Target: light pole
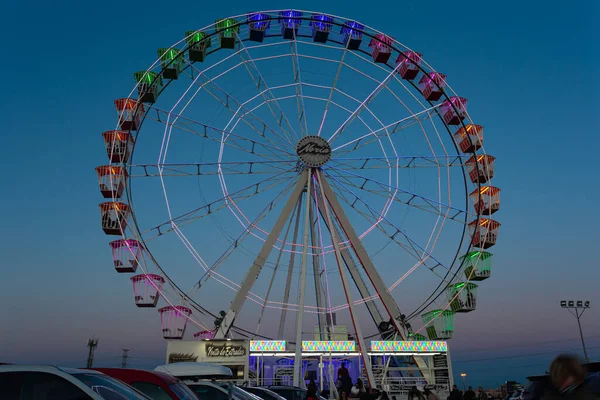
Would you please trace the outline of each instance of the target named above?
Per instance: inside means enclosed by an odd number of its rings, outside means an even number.
[[[588,357],[586,349],[580,321],[581,316],[582,316],[586,309],[590,308],[590,301],[574,301],[570,300],[568,301],[562,300],[560,303],[562,308],[568,309],[570,313],[576,317],[578,324],[584,355],[585,361],[588,362],[590,361]]]
[[[466,380],[467,374],[465,373],[461,373],[460,375],[462,380],[463,386],[463,390],[466,391]]]

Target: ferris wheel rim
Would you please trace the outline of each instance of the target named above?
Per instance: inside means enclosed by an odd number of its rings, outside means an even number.
[[[247,16],[253,13],[247,13],[245,14],[240,14],[242,15],[231,17],[234,18],[241,16]],[[463,177],[465,180],[466,183],[466,174],[463,170]],[[170,282],[171,280],[171,279],[166,273],[165,275]],[[308,20],[310,18],[304,17],[300,19]],[[143,243],[145,243],[144,239],[143,239],[140,234],[140,237]],[[467,113],[467,119],[472,122],[470,118]],[[459,272],[460,268],[460,266],[459,266],[455,275]],[[451,90],[448,84],[446,87],[446,88],[450,90]],[[371,29],[376,32],[380,32],[374,29],[369,27]],[[395,48],[393,48],[397,51],[401,53],[401,51]],[[134,203],[131,200],[130,206],[133,207],[132,203]],[[467,207],[466,207],[468,210],[468,196],[467,199]],[[445,125],[447,129],[448,128],[447,124],[444,123],[444,127]],[[448,130],[448,132],[451,136],[453,134]],[[444,95],[444,96],[449,97],[445,92]],[[342,26],[340,25],[342,24],[335,23],[334,24]],[[481,183],[480,184],[479,182],[478,187],[481,187]],[[272,10],[275,11],[284,11],[282,10]],[[156,63],[155,64],[159,62],[160,59],[155,62]],[[471,249],[471,245],[469,245],[469,250]],[[460,256],[458,252],[456,257]],[[405,46],[404,46],[407,50],[409,48]],[[479,219],[479,215],[477,215],[477,219]],[[218,34],[215,32],[212,35]],[[463,126],[465,125],[464,121],[463,123],[462,121]],[[338,18],[342,18],[344,17],[339,17],[335,16]],[[486,153],[484,151],[482,148],[482,152]],[[465,235],[463,233],[463,240]],[[221,49],[219,48],[214,51]],[[134,92],[136,89],[137,88],[134,88]],[[466,228],[466,223],[465,225],[465,230]],[[272,12],[270,11],[266,11],[267,12]],[[394,41],[398,43],[400,42]],[[441,293],[437,296],[441,295]],[[264,11],[262,11],[262,12],[266,12]],[[367,26],[364,27],[367,28]],[[147,70],[150,71],[150,70],[151,69]],[[452,93],[454,93],[453,90]],[[463,169],[464,171],[464,166]],[[136,213],[131,213],[134,214]]]

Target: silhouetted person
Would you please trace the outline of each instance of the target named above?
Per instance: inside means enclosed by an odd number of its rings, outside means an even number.
[[[570,355],[559,355],[551,362],[549,373],[551,382],[553,387],[549,390],[545,391],[542,396],[542,400],[597,400],[596,395],[588,391],[585,387],[585,371],[583,366],[577,357]]]
[[[337,374],[337,378],[340,382],[340,397],[344,400],[348,398],[350,394],[352,387],[352,381],[350,377],[348,369],[346,367],[346,363],[342,362]]]
[[[425,388],[423,393],[424,393],[425,400],[439,400],[438,396],[432,391],[430,389],[426,388]]]
[[[449,395],[448,400],[462,400],[462,395],[460,391],[458,389],[456,385],[453,385],[452,390]]]
[[[477,395],[477,400],[488,400],[488,396],[487,395],[483,390],[481,386],[478,388]]]
[[[475,400],[476,395],[471,386],[469,386],[467,390],[464,394],[463,396],[463,400]]]
[[[318,400],[316,385],[312,386],[309,385],[307,389],[307,395],[306,400]]]
[[[386,392],[384,391],[382,391],[378,399],[379,400],[389,400],[389,398]]]
[[[408,394],[408,400],[421,400],[422,396],[420,391],[418,390],[417,386],[412,386],[409,391]]]
[[[360,398],[361,394],[365,392],[366,392],[364,385],[361,379],[359,378],[358,378],[354,386],[352,387],[350,395],[351,398]]]

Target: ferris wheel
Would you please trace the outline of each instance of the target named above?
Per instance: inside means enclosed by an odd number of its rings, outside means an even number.
[[[495,244],[500,224],[491,217],[500,207],[500,189],[492,185],[495,158],[483,150],[483,127],[473,122],[467,112],[467,98],[457,96],[447,83],[445,75],[434,70],[421,55],[388,35],[355,21],[326,14],[294,10],[275,10],[233,16],[187,34],[178,44],[158,49],[158,59],[147,69],[134,74],[137,84],[129,96],[115,101],[118,119],[115,129],[102,133],[110,163],[96,169],[104,202],[100,204],[103,232],[122,237],[110,242],[116,271],[131,274],[136,306],[159,307],[163,337],[181,340],[192,327],[196,338],[277,338],[299,343],[306,337],[329,338],[336,319],[345,322],[365,357],[365,337],[396,337],[406,340],[447,340],[453,336],[455,315],[476,310],[478,283],[490,277],[492,254],[486,250]]]

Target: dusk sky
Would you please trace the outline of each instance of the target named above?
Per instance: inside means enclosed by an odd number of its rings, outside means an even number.
[[[0,7],[4,19],[0,32],[4,57],[0,69],[5,80],[0,104],[4,118],[1,204],[4,211],[0,259],[0,361],[84,366],[87,339],[95,335],[100,341],[96,354],[97,366],[117,366],[122,348],[129,348],[133,366],[153,367],[163,362],[166,347],[161,336],[159,317],[155,310],[139,310],[133,303],[129,279],[113,270],[107,236],[102,232],[97,204],[101,202],[94,167],[107,163],[101,133],[115,126],[114,98],[126,97],[134,86],[133,72],[147,68],[156,58],[156,49],[180,41],[186,31],[200,28],[220,18],[261,9],[295,8],[325,12],[354,19],[392,35],[401,42],[423,53],[428,63],[447,74],[452,89],[469,99],[469,115],[486,128],[485,150],[497,157],[495,185],[502,188],[502,208],[497,217],[502,224],[499,242],[494,248],[493,276],[481,287],[477,311],[460,317],[450,347],[455,374],[466,372],[469,385],[495,386],[507,380],[524,381],[524,376],[544,372],[553,356],[562,350],[582,354],[576,319],[559,305],[559,300],[591,300],[592,306],[581,319],[590,358],[600,360],[600,266],[594,252],[600,220],[597,211],[599,160],[594,154],[600,143],[597,126],[599,81],[596,74],[600,60],[593,23],[600,17],[597,0],[566,3],[557,1],[349,2],[290,1],[182,3],[149,0],[145,2],[11,2]]]

